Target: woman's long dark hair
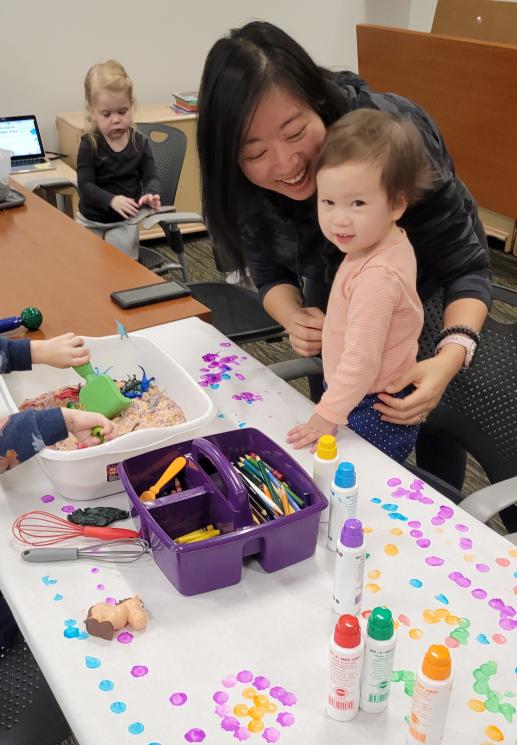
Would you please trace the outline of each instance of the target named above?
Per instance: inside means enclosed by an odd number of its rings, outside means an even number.
[[[200,87],[197,129],[197,144],[200,161],[204,218],[217,249],[218,258],[222,268],[244,270],[245,262],[240,239],[239,220],[246,202],[257,188],[245,178],[239,166],[239,156],[245,130],[264,92],[272,85],[283,87],[314,110],[327,126],[345,112],[343,96],[328,70],[318,67],[304,49],[280,28],[266,22],[251,22],[239,29],[232,30],[229,36],[218,40],[209,52],[205,64]]]

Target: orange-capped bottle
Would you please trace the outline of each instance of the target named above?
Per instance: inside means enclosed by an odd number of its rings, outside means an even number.
[[[452,668],[450,654],[448,648],[443,645],[431,645],[424,656],[422,664],[417,673],[416,678],[407,738],[407,745],[441,745],[443,738],[452,685]]]

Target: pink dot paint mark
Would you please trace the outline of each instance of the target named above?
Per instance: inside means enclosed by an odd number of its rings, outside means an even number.
[[[389,479],[388,478],[387,484],[388,486],[393,487],[400,485],[402,482],[400,478],[394,477]]]
[[[51,503],[51,502],[55,501],[55,497],[52,495],[45,495],[41,497],[41,502],[45,504]]]
[[[221,342],[220,345],[222,347],[231,347],[231,342]]]
[[[229,697],[229,696],[226,692],[222,691],[216,691],[212,697],[214,701],[218,704],[224,704],[228,701]]]
[[[410,528],[419,529],[421,526],[421,522],[419,521],[410,521],[409,520],[408,525]]]
[[[236,379],[243,381],[246,379],[244,375],[240,373],[236,373],[234,374]]]
[[[105,598],[104,602],[110,605],[117,605],[118,601],[114,598],[109,596]]]
[[[218,716],[222,718],[230,715],[231,713],[231,708],[229,705],[225,704],[218,704],[215,708],[215,712]]]
[[[508,567],[510,565],[510,561],[507,558],[499,557],[497,558],[496,559],[496,563],[500,566],[504,567]]]
[[[467,525],[463,524],[456,524],[455,527],[457,531],[462,532],[468,532],[469,529]]]
[[[197,728],[194,728],[185,733],[184,738],[187,742],[202,742],[206,736],[205,732],[201,729]]]
[[[502,634],[497,633],[492,636],[493,641],[497,644],[502,645],[507,643],[507,641],[506,637]]]
[[[90,571],[91,571],[92,574],[98,574],[100,570],[98,567],[92,567]]]
[[[280,736],[280,732],[273,727],[269,727],[264,730],[262,736],[268,743],[275,743],[279,740]]]
[[[181,706],[185,704],[188,699],[187,693],[181,692],[177,692],[172,694],[169,698],[170,703],[175,706]]]
[[[404,625],[404,626],[409,627],[412,625],[411,621],[406,615],[402,614],[398,616],[398,618],[399,622]]]
[[[464,550],[471,550],[472,548],[472,540],[469,538],[462,537],[459,541],[459,547]]]
[[[246,728],[248,727],[240,726],[234,731],[234,738],[240,741],[244,741],[248,740],[251,736],[251,732]]]
[[[430,556],[426,557],[425,561],[428,565],[433,566],[440,566],[444,564],[444,559],[440,557],[432,555],[433,556]]]
[[[429,539],[425,538],[421,538],[416,541],[416,544],[421,548],[427,548],[431,545],[431,541]],[[427,563],[431,563],[430,562],[426,559]],[[442,559],[440,563],[444,563]],[[438,564],[430,564],[433,565],[433,566]],[[434,557],[429,557],[432,558]]]
[[[483,600],[487,597],[487,593],[484,589],[480,588],[475,588],[475,589],[471,591],[471,595],[476,599]]]
[[[117,637],[117,641],[122,644],[129,644],[133,641],[134,637],[130,632],[121,632]]]
[[[429,505],[434,503],[434,500],[428,497],[424,497],[420,500],[422,504]]]
[[[134,665],[131,669],[130,673],[133,677],[138,678],[146,676],[148,673],[148,667],[144,665]]]
[[[228,674],[223,678],[221,682],[224,687],[229,688],[234,687],[237,683],[236,677],[234,675]]]
[[[391,494],[392,497],[397,498],[406,496],[410,493],[407,489],[399,488],[394,491]]]
[[[453,638],[449,636],[447,637],[446,637],[444,641],[446,645],[450,648],[454,648],[458,647],[460,642]]]
[[[486,573],[490,571],[490,567],[487,564],[483,563],[477,563],[475,566],[476,570],[482,573]]]
[[[436,516],[431,519],[431,523],[436,526],[443,525],[445,521],[445,519],[441,517],[437,516]]]
[[[96,587],[96,589],[100,591],[104,591],[105,589],[105,585],[103,584],[98,584]]]

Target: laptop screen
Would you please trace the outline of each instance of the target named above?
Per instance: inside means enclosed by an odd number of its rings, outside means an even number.
[[[0,117],[0,148],[9,150],[13,153],[12,160],[13,164],[19,159],[44,156],[44,152],[41,138],[35,116],[33,115],[22,115],[24,116]]]

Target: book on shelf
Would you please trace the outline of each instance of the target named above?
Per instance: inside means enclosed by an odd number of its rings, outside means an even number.
[[[198,108],[198,95],[197,91],[189,91],[180,93],[172,92],[172,107],[177,110],[183,113],[196,113]]]

